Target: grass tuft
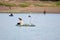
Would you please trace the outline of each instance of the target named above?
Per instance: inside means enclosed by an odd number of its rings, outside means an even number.
[[[35,6],[42,7],[46,5],[38,4],[32,4]]]
[[[20,3],[19,6],[22,7],[27,7],[31,5],[28,3]]]
[[[7,6],[11,7],[16,6],[16,4],[8,3],[4,3],[0,2],[0,6]]]
[[[56,6],[60,6],[60,0],[59,2],[55,2]]]

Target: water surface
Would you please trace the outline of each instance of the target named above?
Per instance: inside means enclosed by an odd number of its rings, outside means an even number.
[[[47,15],[41,14],[14,14],[14,16],[12,17],[8,16],[10,15],[5,13],[5,14],[0,13],[0,40],[60,40],[60,14],[45,14]],[[28,24],[32,23],[36,25],[35,27],[20,27],[16,26],[17,22],[19,22],[18,18],[21,17],[23,19],[24,23],[28,23]],[[28,15],[31,15],[31,18],[28,17]],[[30,21],[31,19],[31,23]]]

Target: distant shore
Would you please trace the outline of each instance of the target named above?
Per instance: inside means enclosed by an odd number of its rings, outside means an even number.
[[[46,1],[32,1],[20,2],[16,2],[10,1],[8,2],[0,2],[0,13],[31,13],[29,12],[36,13],[43,13],[45,11],[47,13],[53,13],[60,14],[60,2],[56,2],[48,1],[44,2]]]
[[[29,12],[38,13],[43,13],[45,9],[46,13],[55,13],[60,14],[60,7],[37,7],[31,6],[23,8],[24,7],[11,7],[11,9],[8,8],[10,7],[0,6],[0,13],[11,13],[9,12],[14,13],[31,13]]]

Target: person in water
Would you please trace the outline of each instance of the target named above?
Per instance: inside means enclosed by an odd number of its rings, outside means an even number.
[[[27,17],[32,17],[30,15]]]
[[[11,16],[13,16],[13,14],[8,15]]]
[[[44,12],[44,16],[46,14],[46,10],[44,10],[43,14]]]
[[[21,21],[20,22],[16,24],[20,25],[23,25],[23,21],[22,18],[17,18]]]

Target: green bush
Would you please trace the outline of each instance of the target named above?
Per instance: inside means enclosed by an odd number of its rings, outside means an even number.
[[[4,3],[0,2],[0,6],[4,6]]]
[[[43,7],[45,5],[39,4],[32,4],[35,6]]]
[[[7,6],[12,7],[17,5],[14,4],[5,4],[5,6]]]
[[[15,6],[17,5],[10,3],[12,4],[8,3],[4,3],[0,2],[0,6],[7,6],[12,7],[10,6]]]
[[[59,6],[60,6],[60,2],[56,2],[56,5]]]
[[[25,3],[20,3],[19,6],[22,7],[27,7],[31,4]]]

